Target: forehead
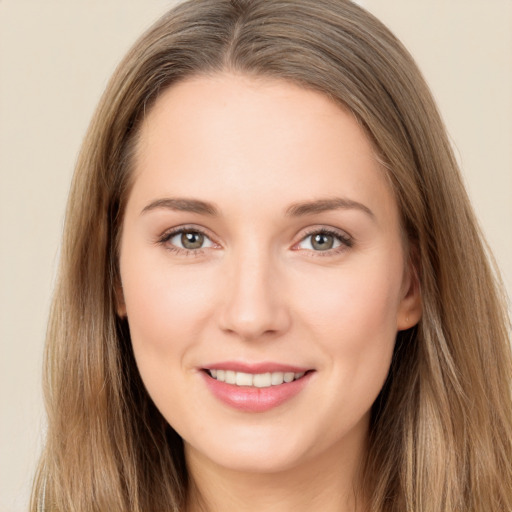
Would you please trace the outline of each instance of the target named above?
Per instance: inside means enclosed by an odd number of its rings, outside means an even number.
[[[323,138],[330,130],[333,137],[345,139],[354,151],[371,152],[373,147],[352,112],[320,93],[297,85],[289,81],[224,73],[209,76],[196,76],[173,85],[160,95],[142,124],[139,154],[143,156],[148,147],[147,142],[156,142],[164,132],[167,137],[178,136],[182,145],[186,138],[205,144],[219,133],[232,145],[232,151],[248,149],[258,143],[267,145],[269,150],[278,145],[284,152],[300,138],[309,140],[311,145],[317,139],[311,135],[320,130]],[[299,148],[294,147],[294,152],[298,153]]]
[[[135,186],[142,195],[203,196],[210,201],[238,198],[247,205],[263,206],[265,198],[284,203],[334,195],[352,195],[354,200],[389,202],[385,207],[393,206],[394,200],[383,169],[378,162],[372,143],[353,114],[324,95],[285,81],[225,74],[200,76],[173,85],[160,96],[142,123],[135,161]]]

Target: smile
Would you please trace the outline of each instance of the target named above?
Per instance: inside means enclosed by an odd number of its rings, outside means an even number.
[[[282,385],[284,383],[290,383],[301,378],[305,375],[305,372],[293,373],[295,372],[270,372],[253,374],[249,373],[230,370],[216,369],[211,369],[207,371],[211,377],[217,381],[238,386],[247,386],[259,388],[263,388]]]
[[[299,394],[306,388],[316,372],[314,369],[296,368],[287,365],[275,364],[244,365],[239,363],[222,363],[209,368],[204,368],[199,373],[203,378],[207,388],[219,401],[230,407],[243,412],[262,413],[283,405]]]

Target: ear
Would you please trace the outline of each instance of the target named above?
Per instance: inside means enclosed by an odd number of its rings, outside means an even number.
[[[416,325],[420,320],[422,316],[422,302],[420,282],[417,265],[413,260],[416,258],[411,257],[404,273],[404,280],[402,288],[402,296],[397,313],[397,331],[406,330]]]
[[[119,278],[116,281],[114,288],[115,300],[115,304],[116,312],[119,317],[124,318],[127,316],[126,306],[122,284]]]

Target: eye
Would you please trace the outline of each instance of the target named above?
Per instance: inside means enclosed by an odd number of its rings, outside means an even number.
[[[184,228],[167,233],[162,239],[161,242],[169,245],[176,249],[180,249],[190,251],[195,251],[214,246],[214,244],[210,238],[205,234],[198,230],[190,229],[182,229]]]
[[[318,230],[309,234],[302,239],[296,247],[299,249],[311,250],[317,252],[323,252],[352,246],[352,240],[347,236],[337,232],[323,229],[324,230]]]

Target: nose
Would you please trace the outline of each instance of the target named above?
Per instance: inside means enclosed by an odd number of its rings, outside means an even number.
[[[225,289],[221,291],[224,299],[222,309],[220,313],[220,328],[245,340],[253,340],[277,337],[288,330],[291,320],[281,273],[277,265],[272,263],[271,258],[265,254],[253,254],[234,256],[229,270],[226,275]]]

